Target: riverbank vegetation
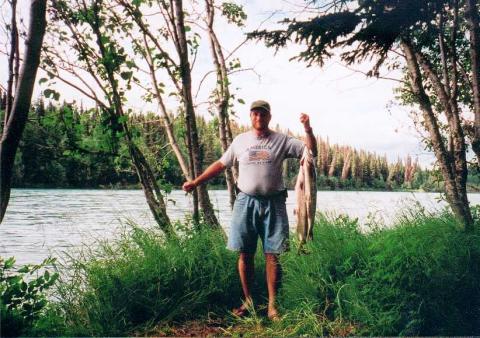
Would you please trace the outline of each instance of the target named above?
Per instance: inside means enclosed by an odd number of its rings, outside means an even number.
[[[328,217],[321,214],[316,224],[314,240],[307,245],[308,254],[297,255],[294,242],[290,252],[282,256],[283,280],[279,293],[282,321],[270,323],[264,314],[265,298],[262,255],[257,255],[255,309],[245,318],[234,318],[229,310],[240,303],[240,288],[236,271],[236,254],[226,250],[222,233],[207,227],[191,230],[184,226],[179,230],[184,236],[168,239],[158,230],[129,225],[120,238],[84,248],[79,254],[74,255],[60,268],[61,274],[51,299],[30,327],[24,327],[23,335],[109,336],[132,335],[185,335],[190,334],[295,336],[304,335],[480,335],[480,234],[478,230],[478,209],[472,210],[477,224],[474,233],[466,234],[451,212],[432,216],[420,208],[399,216],[395,226],[387,229],[374,222],[361,226],[357,220],[346,216]]]
[[[60,106],[45,105],[41,99],[34,106],[26,127],[26,132],[20,143],[14,167],[13,186],[23,188],[126,188],[139,187],[138,177],[131,163],[127,147],[122,139],[116,120],[98,110],[78,107],[74,104],[64,104]],[[412,157],[389,162],[385,156],[359,149],[330,143],[318,134],[318,188],[322,190],[405,190],[442,191],[443,183],[436,170],[422,169]],[[146,155],[164,189],[178,188],[185,180],[175,155],[167,145],[168,139],[161,119],[155,113],[131,115],[129,119],[136,142]],[[218,129],[218,118],[207,120],[203,117],[198,117],[197,122],[201,144],[201,160],[205,163],[212,163],[222,155],[221,140],[217,137]],[[183,116],[171,115],[173,130],[181,151],[187,154]],[[291,159],[284,162],[284,178],[288,187],[293,188],[298,170],[298,161]],[[477,170],[471,169],[469,178],[470,186],[473,191],[479,186]],[[220,176],[211,181],[212,186],[226,188],[225,176]],[[235,136],[249,128],[232,122],[232,131]]]

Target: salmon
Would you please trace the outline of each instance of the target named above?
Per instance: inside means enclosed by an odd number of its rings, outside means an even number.
[[[315,160],[311,151],[311,150],[305,147],[300,163],[299,175],[298,173],[295,189],[296,197],[296,206],[294,210],[294,213],[296,217],[297,225],[296,230],[298,238],[300,242],[300,247],[308,240],[313,240],[313,227],[315,218],[317,194]]]

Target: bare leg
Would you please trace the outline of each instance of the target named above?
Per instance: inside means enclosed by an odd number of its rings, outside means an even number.
[[[265,255],[266,261],[266,274],[268,293],[269,297],[268,308],[268,317],[272,320],[278,320],[278,312],[276,308],[276,302],[275,304],[276,295],[281,275],[281,269],[280,265],[278,261],[278,255],[266,253]]]
[[[254,272],[254,254],[244,253],[240,253],[238,264],[238,269],[241,283],[244,296],[244,304],[237,309],[233,312],[239,315],[243,315],[246,311],[248,306],[254,305],[251,294],[251,286],[253,282]]]

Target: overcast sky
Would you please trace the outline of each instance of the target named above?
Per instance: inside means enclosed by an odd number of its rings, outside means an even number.
[[[248,103],[259,98],[271,102],[272,112],[272,126],[278,124],[295,132],[301,132],[303,128],[299,121],[300,112],[308,113],[315,133],[323,138],[329,138],[330,142],[348,145],[386,155],[392,161],[399,157],[404,157],[408,154],[417,157],[422,166],[430,166],[434,156],[425,151],[409,117],[410,108],[402,107],[395,103],[393,89],[398,85],[395,81],[368,79],[362,74],[348,69],[336,60],[329,61],[322,69],[318,66],[307,67],[304,63],[288,60],[301,50],[301,46],[292,46],[275,54],[275,50],[264,47],[263,42],[251,42],[244,44],[234,55],[239,58],[244,68],[253,68],[253,70],[236,73],[231,77],[232,89],[237,98],[242,98],[247,104],[235,104],[238,122],[245,124],[249,123]],[[244,39],[244,33],[256,29],[263,22],[262,28],[272,28],[277,26],[276,22],[285,17],[299,16],[298,12],[304,5],[303,1],[264,0],[262,1],[243,0],[235,2],[243,4],[248,17],[244,28],[238,29],[226,24],[223,20],[217,20],[216,29],[219,38],[228,53]],[[194,74],[194,87],[195,89],[203,74],[212,68],[207,39],[203,39]],[[199,103],[209,93],[214,79],[212,74],[202,87],[199,97]],[[131,98],[131,105],[137,109],[154,109],[138,98]],[[5,86],[7,69],[6,59],[0,54],[0,63],[4,69],[0,73],[0,82]],[[61,97],[68,100],[78,98],[78,94],[64,92]],[[19,0],[19,6],[25,14],[29,1]],[[206,114],[206,106],[199,105],[199,114]],[[368,65],[359,65],[354,68],[362,70],[368,69]]]

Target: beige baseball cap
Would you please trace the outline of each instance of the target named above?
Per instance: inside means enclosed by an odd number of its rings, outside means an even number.
[[[250,111],[257,109],[261,109],[266,111],[270,113],[271,110],[270,105],[267,101],[261,100],[257,100],[253,102],[252,103],[250,107]]]

